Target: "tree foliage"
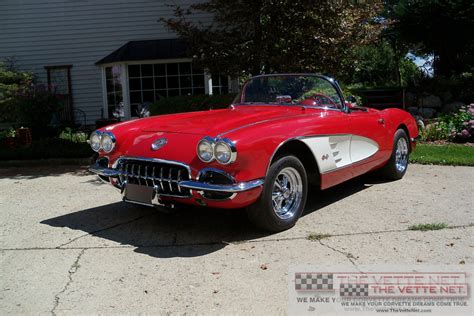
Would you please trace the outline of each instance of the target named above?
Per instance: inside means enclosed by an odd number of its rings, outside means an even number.
[[[175,7],[175,17],[162,20],[169,28],[190,44],[190,52],[195,59],[212,72],[245,75],[274,72],[318,72],[339,75],[344,74],[342,59],[348,56],[355,46],[373,41],[379,33],[381,25],[374,22],[373,18],[381,7],[379,1],[344,1],[322,0],[317,2],[306,0],[210,0],[209,2],[192,5],[188,8]],[[210,24],[192,22],[191,16],[197,13],[210,14],[213,18]]]
[[[362,45],[356,48],[349,59],[352,62],[347,66],[352,68],[352,76],[349,81],[353,84],[357,84],[368,87],[406,86],[416,78],[421,77],[421,72],[412,60],[408,59],[405,53],[399,54],[388,41],[383,39],[376,43],[367,45]]]
[[[434,67],[435,74],[447,76],[464,72],[474,72],[474,1],[470,0],[399,0],[392,4],[395,23],[395,29],[401,39],[410,45],[411,49],[420,54],[434,54],[435,58]]]
[[[28,85],[33,81],[34,77],[32,73],[18,71],[13,65],[9,65],[6,63],[0,63],[0,122],[10,122],[15,121],[16,117],[15,114],[16,97],[19,92],[24,85]]]

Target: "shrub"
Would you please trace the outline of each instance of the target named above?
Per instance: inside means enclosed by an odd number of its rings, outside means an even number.
[[[15,109],[16,103],[16,96],[21,88],[23,86],[31,83],[34,77],[32,73],[18,71],[12,68],[13,67],[8,68],[2,63],[0,63],[0,122],[14,122],[16,119],[16,113]]]
[[[24,146],[13,148],[8,148],[6,144],[0,143],[0,160],[21,160],[38,159],[61,158],[84,158],[91,157],[94,153],[87,143],[70,141],[58,138],[47,138],[34,141],[30,146]]]
[[[468,142],[474,140],[474,107],[472,104],[471,106],[462,108],[457,112],[452,114],[442,115],[438,118],[436,122],[427,125],[421,132],[422,141],[436,141],[441,140],[459,142]]]
[[[226,94],[224,95],[202,95],[182,96],[165,98],[155,102],[151,105],[150,110],[151,115],[156,115],[177,113],[197,111],[224,108],[231,104],[236,94]]]
[[[31,128],[33,137],[38,138],[57,136],[59,124],[59,120],[60,100],[58,96],[48,90],[45,85],[30,83],[32,84],[23,86],[18,92],[15,98],[16,118],[17,125]],[[52,122],[55,115],[57,116],[57,126],[53,126]]]

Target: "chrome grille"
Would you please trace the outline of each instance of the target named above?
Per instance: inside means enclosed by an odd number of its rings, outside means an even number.
[[[190,179],[189,171],[185,166],[168,162],[162,162],[162,161],[126,159],[127,160],[121,160],[118,164],[118,168],[120,171],[120,181],[139,185],[154,187],[157,193],[164,196],[170,196],[187,197],[191,196],[190,189],[182,188],[177,184],[181,181]]]

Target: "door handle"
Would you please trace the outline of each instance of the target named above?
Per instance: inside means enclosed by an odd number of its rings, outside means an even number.
[[[384,124],[385,122],[384,118],[379,118],[378,121],[379,124]]]

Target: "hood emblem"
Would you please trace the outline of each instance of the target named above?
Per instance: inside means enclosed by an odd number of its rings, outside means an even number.
[[[160,138],[156,140],[151,144],[151,148],[154,152],[155,151],[161,148],[168,143],[166,138]]]

